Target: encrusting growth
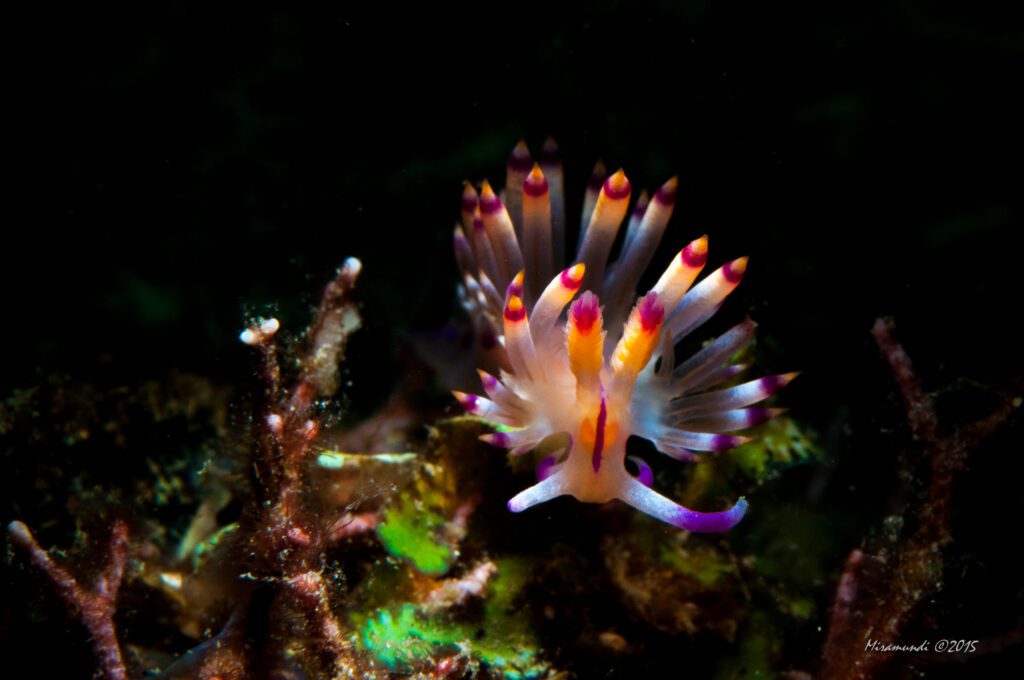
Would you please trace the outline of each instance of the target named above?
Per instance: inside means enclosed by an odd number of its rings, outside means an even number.
[[[458,297],[472,319],[481,342],[481,360],[501,368],[499,377],[480,371],[484,397],[458,392],[454,394],[465,410],[498,423],[502,428],[482,439],[515,455],[526,453],[548,439],[566,442],[561,450],[538,463],[538,483],[512,498],[507,505],[515,513],[566,493],[589,503],[618,499],[671,525],[697,532],[727,531],[742,519],[748,504],[741,498],[725,512],[703,513],[687,509],[652,490],[651,468],[634,455],[628,458],[640,470],[635,476],[626,471],[626,441],[632,434],[652,441],[660,452],[679,460],[696,461],[703,452],[722,452],[748,440],[732,433],[760,424],[781,411],[751,406],[776,393],[795,377],[794,373],[771,376],[728,387],[720,387],[745,369],[728,361],[752,340],[755,324],[748,319],[711,342],[691,358],[675,367],[675,347],[683,338],[710,318],[742,280],[748,262],[746,256],[728,262],[693,286],[708,260],[708,236],[697,238],[677,253],[653,288],[636,301],[636,285],[653,258],[677,201],[678,181],[671,178],[650,197],[642,193],[631,214],[617,259],[609,265],[613,244],[628,213],[632,186],[622,169],[609,176],[599,162],[585,195],[579,245],[573,265],[561,271],[564,234],[563,170],[553,141],[547,140],[539,163],[532,163],[526,145],[521,142],[510,155],[504,201],[486,180],[478,191],[467,182],[462,195],[462,220],[455,230],[455,253],[462,277]]]

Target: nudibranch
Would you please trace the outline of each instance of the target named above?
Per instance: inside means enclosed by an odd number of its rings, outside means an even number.
[[[643,460],[626,454],[626,440],[633,435],[650,440],[660,452],[680,461],[697,461],[702,452],[722,452],[748,440],[732,433],[760,424],[782,410],[752,406],[783,388],[796,374],[774,375],[726,387],[745,367],[729,360],[753,339],[755,324],[749,318],[707,344],[694,355],[675,367],[675,344],[710,318],[743,278],[748,258],[732,259],[694,285],[708,258],[708,237],[703,235],[679,250],[652,289],[634,301],[639,280],[655,254],[676,202],[677,178],[670,179],[650,197],[642,193],[634,205],[616,262],[608,266],[611,249],[631,203],[631,185],[622,169],[608,177],[599,163],[585,195],[578,250],[574,264],[561,271],[566,226],[562,167],[554,142],[548,139],[536,164],[522,141],[509,158],[502,198],[485,180],[479,191],[467,182],[462,195],[462,219],[454,233],[455,254],[462,276],[458,297],[476,326],[489,359],[500,367],[500,377],[478,370],[486,397],[459,392],[453,394],[467,411],[498,423],[500,428],[481,438],[516,455],[559,441],[558,452],[543,459],[537,466],[538,482],[509,500],[508,508],[515,513],[564,494],[595,504],[618,499],[666,523],[695,532],[724,532],[740,522],[749,505],[742,497],[726,512],[699,512],[685,508],[651,489],[654,473]],[[626,468],[627,459],[637,468],[635,475]]]

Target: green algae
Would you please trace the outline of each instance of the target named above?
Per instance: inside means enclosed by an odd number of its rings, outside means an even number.
[[[814,597],[815,590],[828,581],[829,566],[842,551],[834,535],[835,528],[828,520],[817,514],[792,505],[766,507],[751,524],[746,540],[752,558],[749,563],[759,591],[769,595],[772,610],[786,617],[800,621],[812,620],[818,613]]]
[[[498,568],[496,576],[492,579],[481,610],[462,618],[454,617],[448,612],[430,612],[410,602],[399,602],[380,607],[364,619],[354,618],[360,633],[358,639],[364,649],[391,671],[407,672],[437,656],[464,652],[496,674],[510,680],[523,680],[540,677],[548,671],[548,665],[539,659],[538,642],[527,617],[516,607],[530,574],[531,563],[520,558],[496,560]]]
[[[391,557],[376,561],[353,596],[350,621],[356,633],[354,640],[379,664],[395,673],[419,673],[443,656],[462,655],[471,665],[486,668],[486,676],[523,680],[547,675],[550,666],[540,659],[539,643],[529,617],[523,615],[521,598],[535,562],[518,556],[492,560],[497,569],[488,581],[482,600],[474,598],[463,604],[439,605],[433,595],[447,584],[442,577],[455,567],[457,561],[469,568],[458,547],[466,539],[467,525],[451,519],[465,512],[466,502],[481,492],[480,483],[505,467],[504,455],[468,455],[478,447],[482,454],[495,453],[478,439],[480,434],[497,429],[495,424],[474,416],[462,416],[441,421],[433,427],[417,473],[383,510],[377,532],[381,543]],[[465,576],[461,566],[447,583],[452,586]],[[328,466],[342,462],[331,459]]]
[[[631,520],[628,531],[606,538],[602,544],[602,551],[610,579],[618,589],[618,597],[635,618],[662,632],[672,635],[682,634],[713,633],[727,640],[732,640],[749,607],[749,594],[745,588],[740,559],[734,555],[727,538],[666,532],[656,521],[638,514]]]
[[[671,542],[660,542],[658,550],[659,562],[674,569],[683,575],[692,578],[704,588],[714,588],[721,584],[724,578],[735,575],[737,571],[736,565],[729,555],[711,545],[701,545],[681,547]]]
[[[823,454],[814,441],[813,435],[804,430],[794,419],[781,415],[746,433],[752,440],[732,450],[718,454],[704,456],[698,464],[691,466],[680,496],[684,505],[695,506],[720,498],[733,498],[756,486],[776,478],[786,469],[822,459]]]
[[[821,454],[810,435],[803,430],[792,418],[783,415],[770,420],[748,434],[755,439],[731,451],[729,457],[732,464],[743,476],[759,482],[763,481],[782,469],[820,458]]]
[[[757,678],[774,678],[778,675],[772,670],[781,651],[781,643],[777,627],[772,624],[771,617],[761,612],[755,612],[742,628],[736,648],[736,653],[725,658],[721,661],[715,674],[716,680],[745,680]]]
[[[762,576],[787,587],[806,587],[825,579],[827,566],[836,549],[828,521],[817,514],[792,506],[786,505],[772,508],[766,507],[756,522],[752,523],[748,537],[750,551],[755,557],[753,563],[755,571]]]
[[[361,641],[365,649],[372,653],[377,660],[392,670],[407,669],[414,660],[427,656],[433,650],[433,644],[426,639],[426,634],[416,616],[416,610],[413,605],[405,604],[394,610],[385,609],[379,610],[365,622],[361,636]]]
[[[491,584],[491,590],[484,604],[485,635],[474,643],[473,650],[480,660],[492,668],[501,670],[506,678],[512,679],[538,677],[547,667],[538,660],[538,643],[528,618],[515,606],[530,576],[530,562],[521,558],[510,558],[496,561],[498,572]]]
[[[442,575],[449,569],[456,556],[441,536],[445,526],[445,520],[440,514],[426,509],[407,497],[402,497],[396,505],[390,507],[385,511],[383,519],[377,530],[385,549],[394,556],[409,562],[420,572],[431,575]]]

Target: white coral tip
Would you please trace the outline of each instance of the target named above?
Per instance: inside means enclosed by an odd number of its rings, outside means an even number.
[[[351,278],[356,278],[360,274],[362,267],[361,261],[357,258],[353,257],[348,257],[343,264],[343,271],[347,272]]]
[[[260,324],[260,332],[266,337],[271,337],[280,329],[280,323],[278,319],[272,317],[267,319],[262,320]]]

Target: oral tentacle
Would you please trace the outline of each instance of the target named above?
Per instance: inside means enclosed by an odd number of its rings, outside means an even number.
[[[516,513],[521,512],[533,506],[550,500],[556,497],[567,494],[569,485],[564,472],[560,472],[551,475],[542,481],[530,487],[513,497],[507,504],[509,510]]]
[[[653,470],[647,463],[637,456],[628,456],[627,460],[632,462],[638,468],[638,472],[634,478],[643,485],[649,488],[653,486],[654,479]]]
[[[564,467],[566,461],[560,461],[560,457],[565,453],[564,449],[560,451],[544,457],[536,466],[536,474],[538,482],[542,481],[555,474]]]
[[[741,497],[731,509],[720,512],[698,512],[677,504],[646,486],[636,479],[629,478],[619,499],[643,512],[679,528],[698,533],[715,533],[728,531],[741,521],[748,508],[748,502]]]

